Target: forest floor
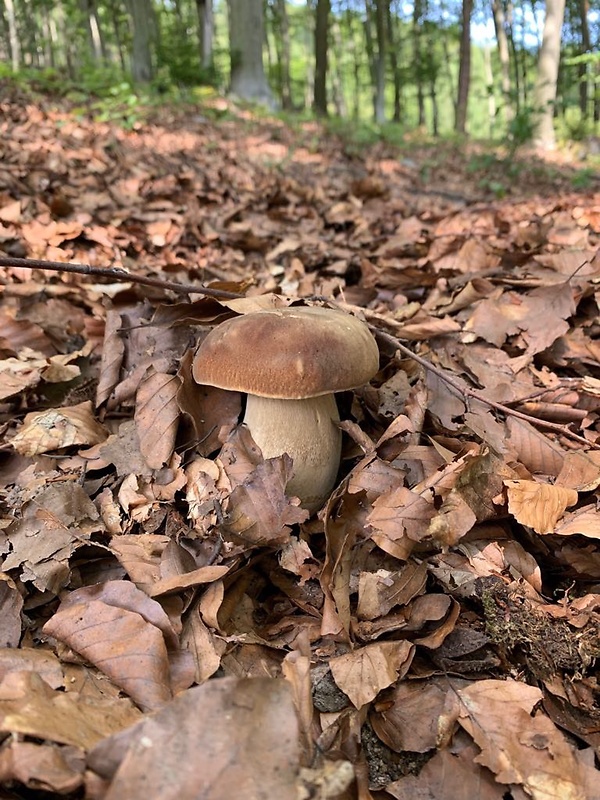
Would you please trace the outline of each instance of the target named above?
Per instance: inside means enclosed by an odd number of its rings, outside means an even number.
[[[600,359],[598,305],[600,274],[600,181],[590,164],[507,154],[456,144],[359,145],[308,122],[291,126],[218,101],[197,110],[169,110],[128,130],[6,88],[0,107],[0,256],[127,269],[130,280],[0,265],[0,553],[0,782],[2,798],[279,798],[590,800],[600,798],[600,691],[597,668],[600,651]],[[380,370],[370,384],[340,395],[345,443],[338,486],[312,519],[284,491],[291,464],[285,457],[265,460],[239,425],[241,395],[195,384],[190,370],[194,348],[213,325],[236,315],[293,304],[337,306],[368,321],[380,347]],[[195,285],[198,293],[139,285],[135,275]],[[240,298],[202,296],[203,284]]]

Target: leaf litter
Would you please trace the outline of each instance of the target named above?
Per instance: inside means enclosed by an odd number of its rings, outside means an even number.
[[[597,347],[600,220],[600,187],[573,193],[566,167],[551,186],[523,163],[523,187],[512,186],[505,200],[490,198],[466,173],[466,155],[452,148],[426,171],[417,166],[426,153],[414,146],[410,157],[381,143],[356,154],[308,122],[293,132],[276,120],[256,121],[219,99],[212,111],[220,120],[173,113],[129,132],[42,102],[36,107],[5,99],[0,174],[0,255],[83,263],[238,293],[240,300],[190,295],[185,303],[166,288],[3,266],[0,318],[0,546],[3,559],[0,588],[0,782],[10,797],[152,797],[412,798],[598,798],[600,559],[596,546],[600,524],[600,353]],[[293,303],[330,304],[366,319],[380,346],[380,371],[370,384],[339,396],[345,445],[338,485],[321,511],[311,518],[284,489],[294,466],[288,455],[265,460],[239,420],[243,397],[192,382],[191,355],[210,327],[232,316]],[[448,191],[458,173],[466,175],[461,192]]]

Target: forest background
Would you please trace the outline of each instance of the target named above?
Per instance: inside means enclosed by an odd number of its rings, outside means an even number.
[[[468,133],[471,137],[509,144],[511,151],[530,140],[546,151],[566,142],[582,142],[583,153],[596,154],[600,121],[600,2],[596,0],[461,0],[306,0],[228,0],[5,0],[0,6],[0,74],[13,73],[45,90],[57,91],[106,117],[118,113],[135,125],[139,107],[150,102],[187,99],[200,100],[215,91],[232,91],[236,96],[296,115],[315,114],[333,117],[333,122],[366,139],[377,135],[399,142],[409,131],[434,137]]]

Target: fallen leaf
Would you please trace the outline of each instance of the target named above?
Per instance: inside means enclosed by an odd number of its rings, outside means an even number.
[[[356,708],[361,708],[374,699],[381,690],[389,686],[408,671],[414,654],[414,646],[404,640],[396,642],[383,642],[368,645],[357,650],[331,659],[329,663],[336,684],[350,699]]]
[[[231,800],[243,785],[246,797],[269,797],[284,800],[298,800],[299,753],[298,728],[289,685],[286,681],[267,678],[242,679],[225,678],[212,681],[181,694],[164,708],[124,734],[104,740],[89,756],[89,765],[110,784],[104,798],[111,800],[138,796],[142,785],[146,800],[194,800],[208,793],[212,800]]]
[[[507,489],[509,511],[520,523],[532,528],[539,534],[553,533],[559,520],[563,515],[567,507],[577,504],[578,498],[578,493],[572,489],[567,489],[556,485],[542,484],[535,481],[519,480],[505,480],[504,484]]]
[[[32,456],[75,445],[93,445],[103,441],[109,436],[104,427],[97,422],[92,413],[92,406],[89,400],[77,405],[59,409],[52,409],[27,414],[23,425],[17,434],[12,438],[11,443],[17,452],[23,455]]]
[[[50,741],[72,745],[87,750],[108,736],[126,728],[140,718],[140,712],[126,700],[112,699],[101,702],[97,699],[93,702],[75,693],[67,693],[51,689],[41,677],[31,672],[8,673],[0,684],[0,730],[7,733],[20,734]]]

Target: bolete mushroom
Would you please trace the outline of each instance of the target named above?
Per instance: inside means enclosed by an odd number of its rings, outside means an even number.
[[[339,467],[341,451],[341,432],[336,423],[340,420],[334,393],[354,388],[368,382],[378,369],[379,357],[377,345],[366,324],[357,318],[338,310],[319,307],[290,307],[251,313],[230,319],[214,328],[201,343],[194,357],[193,375],[196,382],[248,394],[244,421],[266,459],[287,453],[292,459],[294,472],[286,488],[286,493],[300,498],[302,506],[313,512],[323,504],[334,484]]]

